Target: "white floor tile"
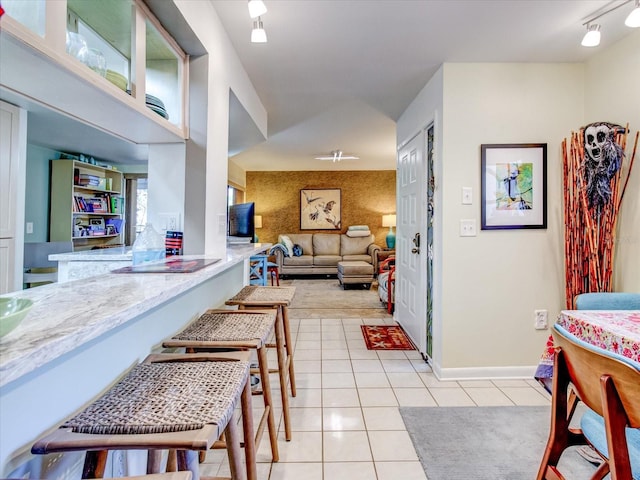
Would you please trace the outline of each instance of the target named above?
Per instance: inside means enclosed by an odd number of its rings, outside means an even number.
[[[373,462],[341,462],[333,463],[324,463],[324,480],[377,480],[377,477]]]
[[[360,398],[360,402],[363,407],[373,407],[396,406],[399,404],[391,388],[362,388],[358,390]]]
[[[433,373],[418,373],[424,384],[429,388],[450,388],[459,387],[458,383],[454,381],[442,381],[436,378]]]
[[[393,388],[395,395],[400,406],[415,407],[434,407],[438,405],[434,399],[426,388],[418,389],[420,388]]]
[[[318,388],[311,389],[305,388],[298,388],[296,397],[289,397],[289,404],[290,408],[307,408],[322,407],[322,389]]]
[[[327,408],[330,407],[359,407],[360,403],[357,389],[327,389],[323,391],[323,407]]]
[[[337,349],[333,350],[327,349],[323,349],[321,352],[321,356],[322,360],[329,360],[346,359],[350,359],[349,355],[348,350],[344,349]]]
[[[281,462],[272,464],[270,480],[299,480],[303,479],[308,480],[323,480],[323,464],[319,462],[315,463],[284,463]]]
[[[368,433],[373,457],[376,462],[385,461],[417,461],[418,458],[410,438],[408,432],[404,431],[370,431]]]
[[[353,373],[322,373],[322,382],[323,388],[327,389],[342,388],[355,388],[356,385]]]
[[[387,373],[387,377],[392,387],[409,388],[426,388],[424,384],[418,374],[413,372],[407,373]]]
[[[364,431],[338,431],[334,432],[323,432],[323,447],[324,445],[323,458],[324,462],[364,462],[372,460],[367,433]]]
[[[304,349],[298,349],[296,348],[294,352],[295,362],[305,360],[321,360],[322,356],[322,350],[316,349],[312,350]]]
[[[301,360],[296,358],[294,363],[296,375],[298,373],[321,373],[322,370],[321,366],[322,366],[321,360]]]
[[[493,382],[497,387],[527,387],[529,386],[526,380],[521,380],[515,379],[517,380],[501,379],[494,379]]]
[[[300,373],[296,372],[295,376],[296,384],[297,389],[314,388],[321,388],[321,373]],[[272,390],[275,388],[279,389],[279,384],[276,380],[275,384],[272,380]]]
[[[289,412],[289,416],[291,424],[291,428],[293,432],[304,431],[322,431],[322,419],[323,413],[321,408],[290,408]]]
[[[407,360],[407,356],[405,355],[404,351],[400,350],[377,350],[376,352],[378,356],[381,360],[388,360],[392,359]]]
[[[339,373],[352,372],[351,360],[347,359],[342,359],[338,360],[322,360],[322,373]]]
[[[434,398],[439,406],[476,406],[473,401],[461,387],[456,388],[432,388],[428,390]]]
[[[365,426],[361,408],[323,408],[323,431],[365,430]]]
[[[551,400],[550,396],[544,394],[533,388],[526,386],[528,387],[501,387],[502,392],[510,398],[515,404],[524,406],[549,405]]]
[[[381,430],[406,430],[406,427],[404,423],[397,407],[363,407],[362,409],[366,427],[368,431]]]
[[[380,360],[357,360],[352,358],[352,366],[354,372],[378,372],[383,373],[384,371],[382,364]]]
[[[386,360],[381,360],[383,367],[386,372],[400,373],[405,372],[415,372],[413,365],[408,359],[400,360]]]
[[[295,347],[296,350],[306,350],[321,349],[321,342],[319,339],[316,341],[310,340],[304,341],[306,340],[298,340]]]
[[[324,349],[334,350],[337,349],[343,349],[347,348],[347,342],[344,340],[322,340],[321,345],[323,350]]]
[[[377,474],[377,480],[428,480],[420,462],[413,461],[415,462],[375,462],[375,467]]]
[[[286,441],[283,433],[278,433],[278,446],[281,463],[298,462],[321,462],[323,446],[322,432],[293,432],[291,441]],[[271,458],[268,437],[261,442],[258,452],[258,458],[267,458],[269,462]]]
[[[356,384],[358,388],[381,388],[390,387],[391,385],[388,380],[386,375],[380,373],[376,373],[358,372],[359,373],[354,373]]]
[[[363,349],[357,349],[355,350],[349,350],[349,355],[352,360],[378,360],[378,357],[376,351],[369,350]]]
[[[486,388],[484,387],[479,388],[474,387],[470,388],[465,388],[465,390],[477,406],[511,406],[515,404],[499,389],[495,387]]]

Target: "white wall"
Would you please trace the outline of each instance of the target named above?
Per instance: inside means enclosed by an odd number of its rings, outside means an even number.
[[[220,224],[218,220],[222,216],[226,218],[226,199],[228,160],[229,110],[229,90],[233,91],[262,133],[266,138],[267,134],[267,114],[223,27],[211,2],[196,2],[189,0],[173,0],[208,53],[209,64],[207,92],[209,105],[206,129],[206,168],[205,189],[206,193],[204,227],[205,253],[219,253],[219,247],[226,245],[226,223]],[[201,183],[201,176],[187,178],[187,191],[191,182]]]
[[[631,131],[628,142],[627,155],[632,156],[632,138],[640,129],[640,31],[637,31],[591,59],[585,66],[585,125],[597,121],[607,121],[624,125],[628,123]],[[614,273],[614,291],[640,292],[640,146],[619,214]]]
[[[529,367],[537,363],[549,332],[533,330],[534,309],[547,309],[552,322],[564,305],[562,186],[561,140],[582,124],[584,91],[583,68],[582,64],[444,64],[443,167],[443,245],[442,306],[443,340],[442,365],[443,369],[507,367]],[[548,143],[547,196],[548,228],[539,230],[480,230],[480,145],[488,143]],[[478,235],[474,237],[459,237],[459,221],[463,218],[475,218],[478,225]],[[461,205],[461,189],[464,185],[473,187],[473,205]]]

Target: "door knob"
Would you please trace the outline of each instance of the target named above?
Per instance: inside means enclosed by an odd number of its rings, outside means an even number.
[[[420,249],[418,248],[412,248],[411,253],[415,254],[419,254],[420,253]]]

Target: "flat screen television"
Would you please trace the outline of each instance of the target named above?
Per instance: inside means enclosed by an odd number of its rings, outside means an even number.
[[[228,209],[228,225],[227,238],[230,243],[250,243],[254,242],[255,230],[254,220],[255,210],[255,203],[246,203],[231,205]]]

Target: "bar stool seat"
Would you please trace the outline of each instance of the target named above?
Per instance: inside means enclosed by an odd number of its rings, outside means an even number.
[[[267,340],[275,328],[277,343],[283,344],[281,329],[276,326],[276,310],[245,311],[229,310],[208,310],[183,330],[169,339],[163,342],[163,347],[185,347],[188,352],[223,348],[228,349],[255,349],[258,357],[258,370],[260,374],[264,404],[264,411],[257,429],[255,443],[259,446],[265,425],[268,427],[273,461],[277,463],[279,459],[276,430],[266,351]],[[283,407],[283,416],[288,419],[289,411]]]
[[[285,437],[288,442],[291,438],[291,427],[288,413],[289,407],[287,385],[289,383],[292,397],[296,397],[296,390],[293,354],[293,346],[288,315],[288,307],[291,303],[295,294],[295,287],[290,286],[282,287],[249,285],[245,287],[233,297],[226,301],[227,305],[238,306],[239,310],[269,308],[277,309],[276,328],[276,344],[267,344],[271,348],[277,348],[278,358],[278,369],[273,371],[279,373],[285,431]],[[284,343],[283,348],[279,348],[277,332],[281,329],[284,333]]]
[[[98,399],[72,418],[66,421],[59,429],[37,441],[31,449],[34,454],[75,451],[87,451],[82,478],[103,478],[107,450],[142,449],[152,451],[164,449],[178,449],[178,470],[191,470],[194,480],[199,479],[198,450],[208,450],[224,432],[233,479],[245,479],[240,457],[240,440],[235,422],[231,421],[235,407],[241,397],[250,399],[249,361],[210,361],[201,356],[201,361],[187,362],[157,362],[157,356],[150,356],[141,364],[136,365],[121,380]]]

